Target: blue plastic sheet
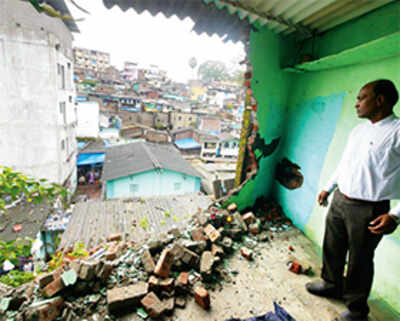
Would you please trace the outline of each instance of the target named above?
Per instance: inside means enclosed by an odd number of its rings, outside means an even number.
[[[79,154],[77,160],[77,166],[90,165],[96,164],[99,163],[104,163],[105,155],[105,153],[82,153],[84,154]]]
[[[226,321],[297,321],[292,317],[279,305],[275,302],[274,301],[274,306],[275,312],[269,312],[266,314],[261,316],[255,317],[254,317],[244,320],[234,318]]]

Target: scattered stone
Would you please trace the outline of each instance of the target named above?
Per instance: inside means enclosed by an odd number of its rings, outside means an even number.
[[[244,247],[242,247],[241,250],[241,255],[248,260],[251,260],[253,255],[253,251],[251,249]]]
[[[232,239],[228,237],[224,237],[222,241],[222,245],[226,251],[230,251],[232,249],[233,243]]]
[[[255,223],[256,219],[253,213],[251,212],[249,212],[245,214],[242,217],[244,222],[248,225],[253,224],[251,223]]]
[[[110,312],[114,312],[129,307],[133,307],[138,305],[140,300],[148,293],[148,284],[144,282],[140,281],[140,282],[134,284],[126,287],[116,288],[107,291],[107,300],[108,308]]]
[[[181,261],[185,264],[191,267],[196,267],[199,259],[199,255],[185,248],[184,247],[182,258],[181,256]]]
[[[159,284],[159,279],[156,277],[152,275],[152,277],[151,275],[148,281],[149,287],[152,290],[154,290],[158,288]]]
[[[181,235],[181,233],[179,229],[177,228],[174,228],[170,229],[167,233],[171,235],[175,238],[179,238]]]
[[[152,273],[153,273],[155,268],[155,264],[153,259],[149,250],[144,249],[141,256],[143,265],[146,272],[151,274]]]
[[[257,235],[257,240],[261,242],[263,242],[268,241],[269,237],[267,232],[265,231],[261,232],[261,233]]]
[[[196,303],[200,305],[203,309],[209,309],[210,305],[210,297],[208,291],[202,286],[197,286],[194,290],[194,295]]]
[[[160,288],[164,291],[169,292],[171,292],[174,288],[174,279],[172,278],[166,278],[168,279],[161,280],[159,283]]]
[[[51,297],[63,290],[65,286],[60,276],[59,276],[56,278],[43,289],[43,295],[47,297]]]
[[[112,245],[107,251],[105,255],[107,260],[110,260],[111,261],[116,259],[117,257],[117,250],[118,250],[116,245]]]
[[[172,314],[173,311],[175,307],[175,300],[173,297],[162,301],[163,309],[164,313],[166,313],[168,315]]]
[[[208,224],[204,229],[204,231],[210,240],[214,243],[220,239],[220,233],[216,230],[214,226],[210,224]]]
[[[171,249],[165,248],[167,249],[164,249],[159,259],[155,268],[155,274],[163,278],[167,278],[169,274],[170,270],[171,267],[174,261],[174,255]]]
[[[149,315],[150,317],[155,318],[156,318],[160,317],[163,312],[164,308],[163,304],[154,292],[149,292],[141,301],[141,302],[146,311]]]
[[[97,268],[100,263],[99,261],[82,261],[80,265],[80,267],[79,278],[83,280],[90,281],[95,278],[95,272]]]
[[[214,263],[214,257],[210,251],[204,251],[201,257],[200,268],[200,272],[203,274],[210,275],[212,272],[212,267]]]
[[[201,254],[207,247],[207,243],[205,240],[195,241],[189,240],[185,240],[182,244],[184,247],[196,253],[197,254]]]
[[[112,264],[108,262],[103,262],[103,263],[98,265],[98,268],[96,272],[97,277],[102,280],[106,280],[111,274],[113,270],[113,264]]]
[[[54,280],[54,277],[52,273],[45,273],[47,274],[40,275],[37,280],[38,284],[39,284],[40,288],[43,288]]]

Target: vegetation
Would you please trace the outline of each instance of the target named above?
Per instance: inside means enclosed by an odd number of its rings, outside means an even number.
[[[29,282],[35,279],[35,277],[33,273],[16,270],[12,270],[7,274],[1,276],[0,278],[0,282],[12,287],[17,287],[21,285]]]
[[[79,242],[75,244],[72,252],[68,253],[69,256],[74,258],[87,257],[89,253],[87,251],[84,244],[80,242]]]
[[[219,61],[208,60],[203,63],[199,65],[198,71],[198,75],[201,80],[209,82],[210,81],[216,81],[225,80],[229,78],[229,74],[228,69],[224,63],[220,61]]]
[[[22,239],[18,238],[15,240],[5,241],[0,239],[0,266],[5,262],[3,261],[9,260],[13,265],[17,266],[19,263],[18,257],[29,257],[31,254],[31,248],[33,240],[29,238]]]
[[[26,176],[19,172],[17,172],[8,167],[0,166],[0,210],[5,211],[7,205],[24,197],[28,202],[41,203],[44,199],[53,200],[60,195],[64,200],[68,193],[63,187],[55,183],[50,183],[45,179],[36,180]]]

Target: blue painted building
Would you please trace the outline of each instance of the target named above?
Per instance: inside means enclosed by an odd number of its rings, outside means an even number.
[[[105,161],[102,175],[105,186],[106,199],[126,197],[143,197],[191,193],[200,191],[200,174],[182,157],[177,149],[172,144],[156,144],[145,142],[136,142],[128,144],[115,146],[107,148]]]

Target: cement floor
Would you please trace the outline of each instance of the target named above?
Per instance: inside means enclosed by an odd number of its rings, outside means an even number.
[[[289,231],[274,234],[274,239],[264,243],[260,243],[255,250],[257,254],[253,262],[243,259],[238,250],[229,261],[229,269],[240,272],[231,278],[233,282],[224,284],[223,288],[211,292],[211,303],[212,307],[209,311],[205,311],[196,304],[193,299],[189,300],[185,309],[175,309],[174,315],[166,320],[177,321],[223,321],[233,317],[238,318],[247,318],[264,314],[273,310],[273,301],[277,302],[298,321],[331,321],[346,309],[343,303],[337,300],[323,298],[312,296],[305,290],[304,285],[307,281],[317,280],[320,272],[320,258],[314,244],[299,231],[294,229]],[[400,320],[400,316],[394,316],[380,306],[378,301],[370,300],[371,306],[370,321],[391,321]],[[293,256],[301,262],[306,263],[312,266],[315,276],[298,275],[288,271],[286,263]],[[121,320],[140,320],[134,313]],[[289,251],[288,246],[293,245],[294,251]]]

